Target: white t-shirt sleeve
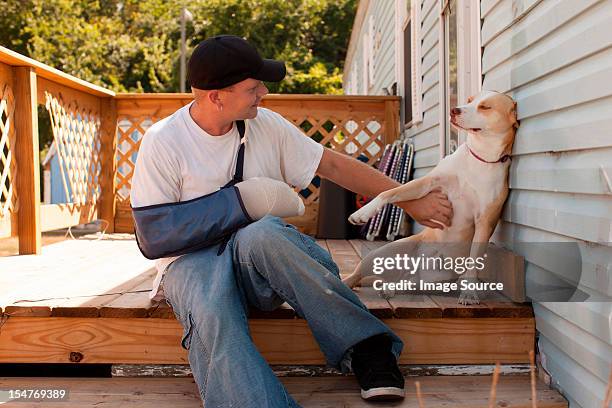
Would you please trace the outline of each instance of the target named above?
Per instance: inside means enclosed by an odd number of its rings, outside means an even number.
[[[137,157],[132,183],[130,195],[132,207],[139,207],[180,201],[180,169],[178,163],[173,157],[168,149],[157,139],[152,135],[144,135]]]
[[[284,122],[282,128],[281,154],[281,171],[284,177],[284,182],[302,189],[306,188],[314,177],[324,151],[324,147],[304,134],[298,127],[280,115],[276,114],[278,119]]]

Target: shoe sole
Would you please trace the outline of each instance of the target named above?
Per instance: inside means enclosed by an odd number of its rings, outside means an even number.
[[[373,401],[391,401],[403,399],[405,397],[405,393],[404,389],[396,387],[379,387],[366,390],[361,390],[361,396],[364,400]]]

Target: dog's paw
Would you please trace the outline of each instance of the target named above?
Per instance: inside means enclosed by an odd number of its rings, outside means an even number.
[[[355,212],[349,216],[349,222],[354,225],[363,225],[368,222],[368,220],[373,216],[371,216],[369,211],[363,211],[368,209],[364,208],[366,207],[362,207],[361,209]]]
[[[458,301],[458,303],[464,305],[479,304],[480,302],[477,294],[476,291],[466,290],[465,291],[461,291]]]
[[[368,222],[368,220],[377,214],[381,207],[379,204],[379,199],[375,198],[375,199],[358,210],[349,216],[349,222],[354,225],[362,225]]]

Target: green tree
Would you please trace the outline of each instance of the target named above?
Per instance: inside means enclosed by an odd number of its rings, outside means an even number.
[[[179,60],[180,38],[179,15],[181,7],[187,6],[194,16],[194,21],[187,26],[188,50],[192,49],[203,39],[220,34],[233,34],[241,36],[254,43],[264,58],[280,59],[286,61],[289,76],[279,84],[269,84],[270,92],[297,93],[341,93],[341,76],[357,0],[197,0],[188,2],[176,0],[6,0],[0,17],[0,44],[83,79],[120,92],[176,92],[179,87]]]

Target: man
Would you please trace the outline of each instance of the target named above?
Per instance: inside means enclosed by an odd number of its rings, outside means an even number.
[[[347,371],[354,370],[365,399],[398,399],[404,396],[404,381],[396,362],[404,344],[389,328],[371,314],[354,293],[339,278],[339,270],[329,255],[311,239],[277,217],[267,216],[238,230],[227,242],[176,257],[160,259],[157,263],[159,272],[152,295],[156,295],[158,283],[162,281],[163,294],[184,328],[182,346],[189,351],[189,360],[201,397],[207,407],[299,407],[278,380],[251,340],[247,322],[248,306],[271,311],[286,301],[307,321],[329,365]],[[257,106],[268,91],[262,81],[281,81],[286,74],[284,62],[262,59],[253,46],[239,37],[226,35],[207,39],[197,46],[188,63],[188,79],[195,97],[193,102],[152,126],[143,137],[132,182],[131,201],[133,208],[188,201],[215,192],[232,178],[241,144],[235,122],[246,118],[244,161],[244,179],[267,177],[304,189],[316,173],[358,193],[373,196],[398,184],[376,170],[346,155],[327,149],[303,135],[299,129],[275,112]],[[448,225],[453,210],[443,193],[435,192],[421,199],[400,204],[410,215],[422,224],[439,227],[432,219]]]

